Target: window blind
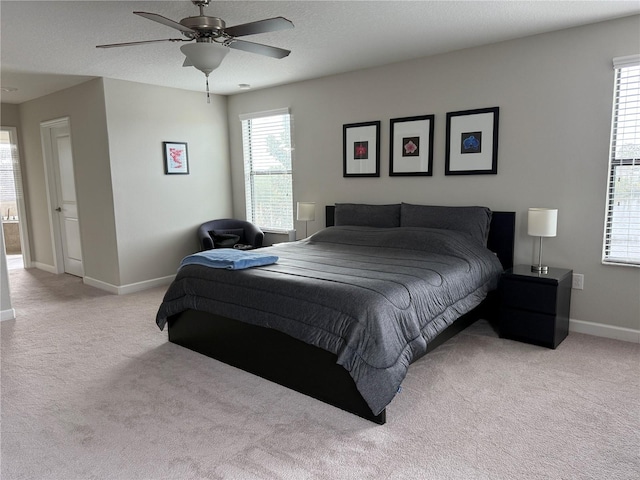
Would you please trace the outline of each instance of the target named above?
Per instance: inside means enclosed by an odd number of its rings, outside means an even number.
[[[607,197],[603,258],[604,263],[640,266],[640,54],[614,59],[615,79]]]
[[[288,231],[293,229],[292,167],[290,115],[288,109],[269,112],[263,112],[241,116],[243,136],[246,211],[247,219],[266,231]]]
[[[15,130],[13,135],[10,130],[0,130],[0,217],[4,220],[17,220],[19,214],[18,203],[24,201],[20,166],[18,157],[17,142],[15,136]]]

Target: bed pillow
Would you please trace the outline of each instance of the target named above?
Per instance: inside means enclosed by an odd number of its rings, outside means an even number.
[[[470,235],[486,246],[492,214],[489,208],[477,206],[464,206],[460,207],[417,205],[402,203],[401,208],[401,226],[406,227],[416,227],[439,228],[461,231]]]
[[[400,204],[380,205],[337,203],[335,206],[335,215],[334,220],[336,226],[344,226],[348,225],[355,226],[364,226],[384,228],[400,227]]]

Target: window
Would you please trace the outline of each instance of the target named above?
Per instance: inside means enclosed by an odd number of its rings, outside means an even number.
[[[609,171],[603,256],[603,263],[640,266],[640,54],[614,59],[615,79]]]
[[[288,109],[272,111],[239,116],[242,122],[246,205],[246,218],[264,230],[280,232],[293,230],[292,168],[290,115]]]
[[[18,207],[17,209],[18,193],[16,187],[19,184],[14,177],[19,170],[19,165],[17,161],[16,146],[10,137],[10,132],[7,130],[0,130],[0,216],[3,221],[14,221],[18,220]]]

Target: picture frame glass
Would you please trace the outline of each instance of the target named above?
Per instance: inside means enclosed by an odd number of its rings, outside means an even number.
[[[344,169],[343,176],[379,176],[379,122],[370,122],[372,123],[360,124],[344,125]]]
[[[446,175],[479,174],[497,174],[498,124],[499,106],[478,110],[459,112],[452,112],[447,115],[447,140]]]
[[[392,120],[392,128],[393,132],[391,158],[391,167],[390,172],[392,175],[415,174],[431,175],[432,157],[432,118],[424,118],[417,120],[400,121]]]
[[[165,170],[165,174],[189,174],[188,163],[187,143],[167,142],[163,142],[164,148]]]

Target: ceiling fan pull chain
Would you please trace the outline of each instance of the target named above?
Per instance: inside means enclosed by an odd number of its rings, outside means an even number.
[[[206,82],[207,100],[208,105],[210,102],[209,82],[208,79],[208,77],[210,76],[206,75]]]

